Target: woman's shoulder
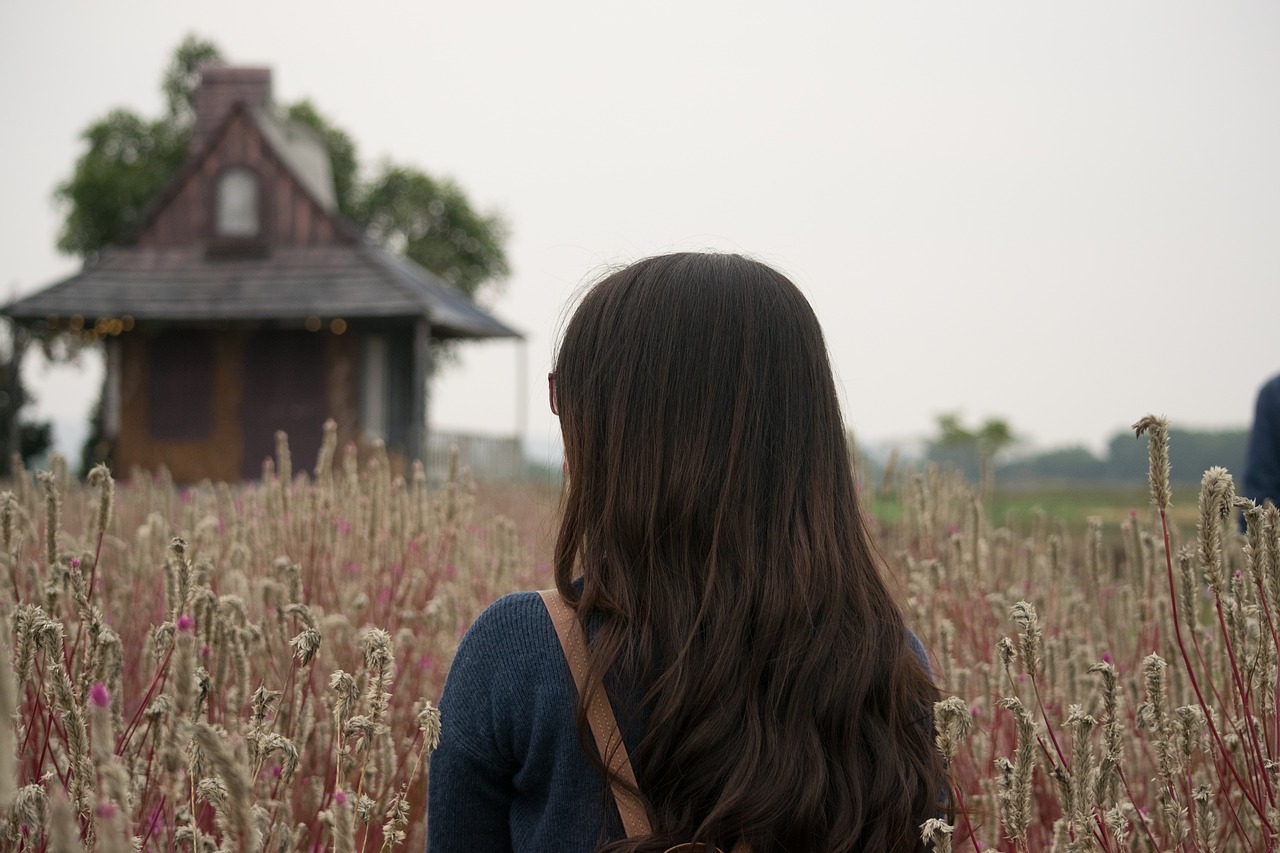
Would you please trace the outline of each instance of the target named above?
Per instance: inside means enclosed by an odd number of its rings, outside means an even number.
[[[467,633],[498,634],[520,630],[538,622],[541,614],[546,611],[538,591],[519,591],[506,594],[495,600],[486,607],[472,624]]]
[[[450,666],[440,707],[444,719],[465,741],[511,755],[523,749],[532,708],[548,701],[546,694],[564,691],[559,671],[565,668],[552,622],[537,592],[516,592],[501,597],[488,606],[465,632]]]
[[[514,592],[503,596],[487,606],[466,631],[459,647],[455,665],[470,658],[480,659],[487,668],[505,667],[513,663],[519,665],[528,655],[543,656],[547,649],[547,639],[554,639],[554,627],[538,592]]]

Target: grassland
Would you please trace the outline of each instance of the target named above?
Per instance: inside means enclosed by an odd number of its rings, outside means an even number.
[[[487,603],[508,590],[546,586],[557,492],[544,487],[470,487],[462,477],[430,490],[420,470],[398,479],[378,452],[365,459],[329,444],[313,472],[295,474],[285,443],[261,482],[177,488],[162,476],[115,486],[103,471],[81,485],[58,466],[49,474],[19,473],[0,502],[0,711],[13,725],[0,727],[0,850],[117,853],[128,850],[421,850],[424,830],[425,769],[439,730],[434,703],[462,631]],[[985,500],[954,474],[911,471],[864,495],[878,543],[947,699],[937,710],[939,745],[950,758],[958,811],[952,824],[930,826],[938,850],[1274,850],[1280,822],[1280,721],[1276,652],[1280,645],[1280,517],[1254,512],[1248,538],[1235,531],[1230,480],[1215,472],[1199,496],[1178,492],[1162,516],[1144,490],[1000,492]]]

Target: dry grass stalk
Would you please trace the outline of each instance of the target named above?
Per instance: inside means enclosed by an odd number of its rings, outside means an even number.
[[[485,605],[514,586],[538,586],[510,524],[477,518],[473,486],[460,481],[430,490],[423,475],[397,479],[383,449],[364,466],[354,448],[344,452],[342,476],[335,479],[336,429],[329,424],[314,477],[294,475],[286,438],[265,481],[243,486],[207,485],[177,490],[164,472],[118,486],[105,468],[95,469],[85,486],[70,484],[63,464],[34,476],[18,470],[12,489],[0,498],[0,614],[0,721],[0,765],[0,850],[86,849],[94,853],[183,849],[301,851],[335,846],[334,825],[315,820],[320,813],[336,814],[345,840],[367,850],[418,850],[424,845],[425,765],[440,733],[433,705],[462,631]],[[343,690],[337,700],[325,689],[332,676]],[[47,793],[66,792],[50,811]],[[333,813],[339,791],[351,799]]]

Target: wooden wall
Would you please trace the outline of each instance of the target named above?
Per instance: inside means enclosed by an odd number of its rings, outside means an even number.
[[[121,420],[116,452],[116,468],[126,474],[135,467],[153,471],[164,464],[176,481],[189,483],[207,479],[235,482],[240,481],[241,433],[239,417],[246,333],[234,329],[214,335],[215,353],[211,428],[207,440],[155,440],[150,437],[150,407],[154,405],[182,406],[183,400],[153,400],[149,390],[148,339],[146,333],[133,333],[121,336]]]
[[[246,370],[252,369],[246,356],[253,333],[246,328],[230,328],[213,331],[215,357],[210,425],[205,438],[190,440],[158,440],[150,434],[151,406],[184,406],[183,399],[154,399],[150,391],[148,332],[138,331],[121,336],[120,379],[121,413],[120,431],[116,447],[116,470],[127,476],[135,467],[153,471],[162,465],[168,468],[176,482],[191,483],[206,479],[239,483],[246,475],[241,462],[245,450],[244,419]],[[332,417],[338,424],[339,447],[359,439],[359,333],[335,335],[323,330],[314,334],[323,336],[326,417]],[[315,440],[322,432],[323,417],[316,422],[313,435],[293,441],[293,470],[310,472],[315,466]]]

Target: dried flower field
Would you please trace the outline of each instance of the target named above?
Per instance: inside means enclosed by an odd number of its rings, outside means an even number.
[[[532,487],[478,490],[455,478],[430,490],[419,468],[401,480],[377,450],[361,465],[352,449],[338,452],[331,431],[314,470],[296,476],[284,440],[258,483],[177,488],[163,478],[136,477],[117,489],[103,469],[79,485],[56,463],[51,473],[20,474],[0,499],[0,614],[0,712],[13,715],[13,726],[0,726],[0,850],[48,851],[209,850],[421,850],[424,838],[425,768],[440,727],[434,709],[453,650],[467,625],[489,601],[508,590],[548,585],[548,533],[556,495]],[[957,804],[954,822],[926,825],[937,850],[1274,850],[1280,827],[1277,650],[1280,646],[1280,516],[1246,507],[1248,534],[1235,531],[1233,488],[1225,471],[1208,471],[1198,507],[1169,508],[1163,422],[1144,418],[1153,458],[1152,506],[1120,523],[1063,524],[1041,514],[992,519],[970,486],[946,472],[902,473],[866,496],[895,506],[892,522],[871,521],[914,628],[931,652],[946,700],[935,709],[939,746],[950,758]]]
[[[0,727],[0,850],[48,851],[209,850],[421,850],[424,845],[425,767],[440,730],[434,708],[453,652],[465,628],[488,602],[507,590],[536,585],[537,562],[522,548],[513,522],[476,509],[475,492],[455,479],[430,491],[419,467],[405,480],[391,477],[388,459],[376,450],[362,467],[350,448],[337,460],[331,429],[313,476],[294,477],[284,436],[261,481],[240,486],[206,484],[181,491],[164,479],[137,478],[117,490],[103,468],[79,485],[55,462],[53,473],[21,474],[0,500],[0,605],[8,630],[0,634],[0,709],[14,724]]]

